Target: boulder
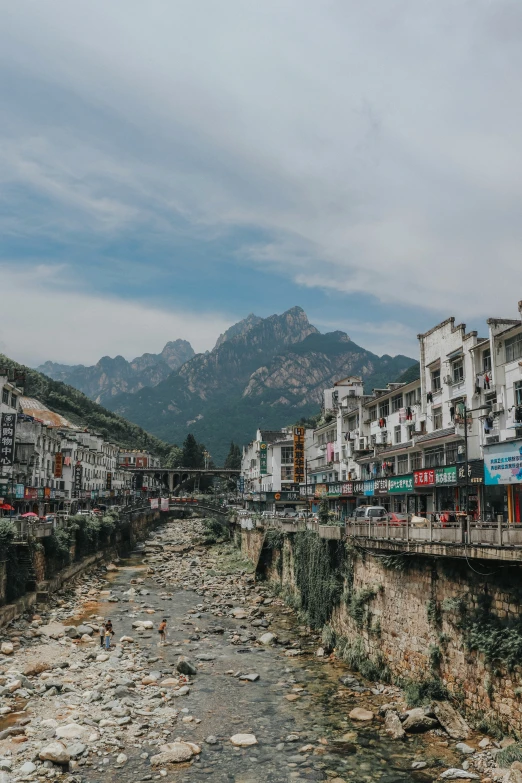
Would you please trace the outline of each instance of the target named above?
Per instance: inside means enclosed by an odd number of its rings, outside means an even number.
[[[179,679],[175,678],[166,678],[159,683],[163,687],[175,687],[179,685]]]
[[[385,731],[393,740],[400,740],[404,739],[406,735],[397,712],[393,710],[387,710],[385,714]]]
[[[116,763],[120,765],[124,764],[127,762],[128,758],[126,754],[122,753],[121,753],[117,756],[116,761]]]
[[[434,701],[432,704],[432,709],[440,724],[452,739],[459,740],[464,740],[468,738],[471,732],[470,727],[449,702],[445,701]]]
[[[81,635],[77,627],[73,626],[66,626],[64,629],[65,634],[68,638],[75,639],[80,638]]]
[[[439,725],[437,720],[427,715],[423,708],[415,708],[406,712],[406,718],[402,724],[404,731],[415,733],[427,731],[435,728]]]
[[[254,734],[236,734],[231,737],[230,740],[234,746],[239,747],[247,747],[258,744],[257,740]]]
[[[179,673],[186,675],[197,675],[197,669],[193,662],[189,658],[185,656],[180,656],[177,663],[176,668]]]
[[[14,651],[14,647],[12,643],[10,642],[2,642],[0,649],[0,652],[5,655],[12,655]]]
[[[273,633],[269,632],[268,632],[259,637],[258,641],[263,645],[269,646],[275,644],[277,641],[277,635]]]
[[[81,742],[75,742],[70,745],[67,745],[67,751],[73,759],[77,758],[83,754],[86,749],[86,745]]]
[[[189,743],[183,742],[175,742],[162,746],[162,752],[150,758],[150,762],[151,766],[160,766],[164,764],[175,763],[181,763],[190,760],[194,754],[195,755]]]
[[[480,780],[480,776],[468,770],[464,770],[455,768],[451,768],[444,771],[439,777],[440,779],[451,780],[465,779],[470,780]]]
[[[461,742],[456,744],[456,750],[465,755],[470,755],[474,753],[475,753],[475,748],[474,748],[467,744],[463,742]]]
[[[81,636],[86,635],[92,636],[93,634],[93,628],[90,626],[85,624],[81,624],[81,625],[77,627],[77,631]]]
[[[366,721],[370,721],[374,719],[374,713],[368,710],[361,708],[354,708],[349,714],[350,719],[363,722]]]
[[[37,768],[35,764],[29,761],[26,761],[21,767],[19,771],[24,775],[27,775],[32,773],[36,771]]]
[[[39,758],[43,761],[47,760],[57,764],[64,765],[69,763],[70,759],[70,755],[65,746],[60,741],[55,741],[41,749],[39,753]]]
[[[236,619],[246,619],[248,616],[248,614],[243,608],[237,607],[231,610],[230,614]]]
[[[62,739],[79,739],[88,733],[89,729],[86,727],[75,723],[71,723],[63,726],[57,726],[55,733],[57,738]]]
[[[178,689],[178,690],[174,691],[174,695],[175,697],[179,697],[187,695],[191,692],[190,691],[189,687],[185,685]]]

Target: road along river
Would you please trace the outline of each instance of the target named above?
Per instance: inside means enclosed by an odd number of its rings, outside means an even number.
[[[366,683],[336,660],[315,655],[320,642],[279,599],[271,595],[266,584],[256,584],[247,564],[229,544],[201,546],[201,522],[180,519],[154,532],[141,553],[84,577],[81,583],[56,597],[43,613],[18,620],[3,635],[5,655],[0,656],[0,765],[10,780],[127,781],[169,780],[187,783],[200,779],[241,783],[376,781],[388,783],[435,781],[446,768],[462,766],[463,758],[454,751],[455,743],[439,728],[393,741],[386,732],[381,706],[391,703],[404,708],[397,688]],[[114,628],[113,646],[107,653],[99,647],[98,623],[111,618]],[[159,646],[158,624],[167,618],[167,645]],[[359,720],[348,717],[355,707],[370,713]]]

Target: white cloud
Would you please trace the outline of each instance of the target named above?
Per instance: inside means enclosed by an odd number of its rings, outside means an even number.
[[[75,209],[93,230],[116,231],[137,220],[154,221],[158,230],[167,231],[169,215],[183,215],[197,234],[253,225],[271,235],[268,244],[243,248],[244,262],[287,276],[302,286],[373,295],[387,303],[454,313],[462,318],[515,312],[522,252],[522,161],[520,135],[522,104],[517,100],[522,59],[522,8],[510,0],[463,2],[435,0],[333,0],[327,4],[306,0],[269,0],[257,5],[239,0],[203,4],[187,0],[160,0],[150,5],[138,0],[79,0],[73,3],[49,0],[26,11],[24,4],[12,4],[3,21],[0,42],[3,60],[16,74],[38,80],[52,108],[47,115],[22,89],[3,104],[10,120],[3,128],[3,178],[29,186],[69,210]],[[59,209],[51,220],[60,225]]]
[[[69,364],[93,364],[105,355],[122,355],[129,360],[145,352],[159,353],[167,341],[179,338],[189,340],[197,352],[212,348],[218,335],[236,321],[218,313],[188,313],[179,308],[167,311],[138,303],[71,290],[68,270],[59,267],[41,266],[20,271],[0,266],[0,278],[2,285],[0,333],[0,350],[14,360],[34,366],[48,360]]]

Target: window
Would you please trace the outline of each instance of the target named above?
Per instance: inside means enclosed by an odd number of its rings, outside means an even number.
[[[348,430],[351,431],[355,430],[357,426],[357,417],[355,416],[351,416],[348,420]]]
[[[515,405],[518,406],[522,406],[522,381],[518,381],[514,383],[514,397]]]
[[[403,475],[408,473],[408,455],[402,455],[398,457],[397,464],[397,475]]]
[[[282,465],[281,468],[281,480],[284,481],[292,481],[294,476],[293,466],[289,465]]]
[[[281,465],[289,464],[293,464],[293,446],[282,446],[281,449]]]
[[[407,434],[408,440],[412,440],[415,434],[415,426],[416,425],[412,424],[407,426]]]
[[[446,449],[446,464],[449,465],[456,463],[457,461],[459,451],[459,447],[457,443],[453,443],[451,444],[447,444]]]
[[[464,367],[462,358],[459,358],[453,362],[451,366],[452,370],[452,382],[455,384],[459,383],[464,380]]]
[[[420,390],[414,390],[405,394],[405,407],[413,407],[419,400]]]
[[[369,409],[369,418],[371,422],[376,421],[377,419],[377,408],[378,407],[374,406]]]
[[[3,388],[2,393],[2,403],[8,406],[9,406],[9,392],[7,389]]]
[[[433,430],[442,429],[443,423],[443,419],[442,408],[440,407],[433,410],[432,416]]]
[[[400,410],[403,406],[403,395],[401,394],[396,396],[392,397],[391,404],[392,402],[392,412],[396,412]]]
[[[380,417],[383,418],[389,416],[389,400],[386,400],[386,401],[380,404],[379,409]]]
[[[394,427],[394,443],[396,444],[400,444],[401,442],[401,427],[402,426],[398,425]]]
[[[484,373],[491,372],[492,367],[491,358],[491,352],[489,348],[483,351],[482,356],[482,368]]]
[[[521,333],[511,338],[506,339],[505,344],[506,362],[514,361],[514,360],[522,358],[522,333]]]
[[[426,449],[425,453],[424,466],[425,468],[429,468],[441,466],[445,464],[444,455],[444,446],[440,446],[430,449]]]
[[[417,470],[422,468],[422,452],[417,452],[412,454],[411,455],[411,469],[413,470]]]
[[[440,368],[437,368],[431,372],[431,392],[439,391],[441,387]]]

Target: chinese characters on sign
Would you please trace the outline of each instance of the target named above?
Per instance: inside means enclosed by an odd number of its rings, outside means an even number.
[[[294,447],[294,483],[298,484],[305,481],[305,468],[304,445],[304,441],[305,431],[303,427],[294,427],[293,431]]]
[[[73,493],[73,497],[78,498],[82,489],[83,477],[83,468],[80,464],[76,464],[74,474]]]
[[[112,488],[112,472],[107,472],[106,477],[106,490],[111,490]]]
[[[63,474],[63,456],[61,452],[57,452],[55,455],[54,472],[54,478],[62,478]]]
[[[436,482],[435,473],[435,469],[426,469],[422,470],[414,471],[414,485],[416,488],[424,486],[434,486]]]
[[[267,475],[267,444],[264,442],[260,442],[260,475]]]
[[[135,464],[136,468],[146,468],[148,465],[148,458],[143,456],[139,457],[136,457],[136,461]]]
[[[436,486],[455,485],[457,482],[457,470],[456,466],[451,466],[449,467],[441,467],[436,469]]]
[[[157,510],[159,507],[159,499],[157,498],[151,498],[150,501],[151,510]]]
[[[14,460],[15,438],[16,414],[4,413],[1,418],[0,427],[0,466],[12,466]]]
[[[404,493],[413,491],[413,476],[409,475],[408,476],[394,477],[388,479],[388,488],[390,493]]]
[[[169,499],[167,498],[161,498],[161,504],[160,502],[161,511],[168,511],[169,509]]]

